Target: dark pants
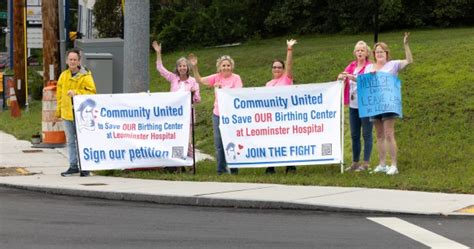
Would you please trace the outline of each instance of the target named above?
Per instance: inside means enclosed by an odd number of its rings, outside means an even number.
[[[369,161],[370,159],[373,144],[373,140],[372,135],[373,125],[371,121],[370,123],[369,117],[361,118],[359,117],[359,113],[358,109],[353,108],[349,108],[349,115],[351,134],[352,142],[352,146],[353,162],[359,162],[360,158],[361,146],[361,140],[360,142],[361,134],[361,128],[362,130],[362,135],[364,139],[364,161]]]
[[[219,127],[220,117],[214,114],[213,117],[213,123],[214,143],[216,152],[217,168],[217,172],[218,174],[222,174],[227,173],[227,165],[224,152],[224,148],[220,131]],[[238,169],[231,169],[231,173],[236,174],[238,173]]]

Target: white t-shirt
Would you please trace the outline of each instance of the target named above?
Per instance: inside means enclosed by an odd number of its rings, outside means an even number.
[[[183,81],[179,81],[178,83],[178,87],[179,86],[177,91],[186,91],[185,84],[187,82]]]
[[[378,71],[390,73],[396,76],[397,76],[399,71],[401,70],[400,66],[401,64],[401,60],[390,60],[380,69]],[[369,73],[373,71],[374,69],[374,65],[376,64],[370,64],[366,66],[364,73]]]
[[[358,109],[358,105],[357,86],[357,82],[355,81],[350,80],[349,103],[350,108],[357,109]],[[357,71],[359,70],[354,70],[354,75],[357,79],[358,74]]]

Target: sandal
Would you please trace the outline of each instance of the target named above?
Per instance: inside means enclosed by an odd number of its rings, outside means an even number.
[[[353,162],[351,166],[346,168],[345,171],[356,171],[360,166],[360,164],[355,162]]]
[[[355,171],[357,172],[364,171],[369,169],[369,163],[365,162],[363,163],[362,164],[362,165],[358,167]]]

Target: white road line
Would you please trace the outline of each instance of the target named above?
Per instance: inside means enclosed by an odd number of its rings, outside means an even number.
[[[410,223],[398,218],[394,217],[367,217],[367,219],[389,228],[410,238],[432,248],[437,249],[467,249],[471,248],[457,242],[444,237],[423,228]]]

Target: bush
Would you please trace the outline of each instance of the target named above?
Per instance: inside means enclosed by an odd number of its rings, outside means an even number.
[[[34,100],[40,100],[42,99],[43,89],[43,78],[33,69],[29,69],[28,72],[28,93],[32,98]]]
[[[240,41],[248,37],[247,30],[247,21],[246,17],[247,11],[247,7],[241,2],[228,2],[222,3],[217,1],[208,7],[201,5],[195,9],[189,6],[178,12],[179,6],[173,9],[169,6],[163,7],[163,16],[153,18],[154,25],[163,25],[162,27],[156,26],[152,27],[153,32],[157,39],[162,42],[166,50],[183,49],[186,47],[195,45],[205,46],[209,46]],[[165,23],[165,15],[171,18],[169,22]]]
[[[123,37],[123,18],[122,11],[121,0],[96,0],[93,10],[95,21],[94,26],[97,30],[100,38]]]
[[[152,38],[157,37],[166,46],[174,45],[170,50],[179,49],[191,46],[209,46],[240,41],[255,37],[271,37],[292,34],[332,33],[352,33],[371,32],[374,28],[374,18],[375,8],[374,1],[353,1],[347,0],[335,1],[313,0],[271,0],[267,1],[247,0],[230,0],[226,1],[210,0],[196,0],[192,1],[152,1],[150,13]],[[472,0],[460,0],[456,1],[442,0],[422,0],[418,1],[400,0],[379,0],[379,31],[386,31],[396,29],[415,28],[437,26],[458,26],[474,24],[474,5],[471,4]]]
[[[474,17],[473,10],[474,12],[473,2],[469,0],[447,1],[449,0],[438,0],[433,11],[434,21],[438,26],[442,27],[446,27],[458,25],[463,25],[466,20],[469,21],[466,23],[473,23]]]

